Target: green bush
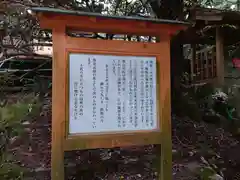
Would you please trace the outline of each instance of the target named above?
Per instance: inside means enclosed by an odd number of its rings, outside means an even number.
[[[40,108],[40,104],[38,100],[34,97],[32,95],[28,96],[27,96],[21,100],[14,104],[8,104],[4,107],[0,107],[0,175],[0,179],[9,180],[19,180],[23,179],[23,174],[25,170],[25,169],[16,164],[13,159],[7,151],[10,144],[10,140],[17,137],[21,136],[24,132],[24,127],[23,123],[26,118],[28,115],[37,113]]]

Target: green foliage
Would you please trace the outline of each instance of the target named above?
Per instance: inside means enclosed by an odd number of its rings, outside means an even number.
[[[212,84],[208,83],[210,84],[206,84],[202,86],[197,87],[196,89],[195,87],[195,92],[197,100],[201,100],[206,98],[210,96],[214,92],[214,88]]]
[[[14,83],[13,80],[15,78],[16,78],[12,73],[8,72],[4,73],[1,73],[0,76],[0,82],[1,86],[2,86],[9,85]],[[0,88],[1,90],[1,87]]]
[[[203,180],[211,180],[212,178],[211,177],[215,174],[217,173],[211,168],[209,167],[205,167],[201,169],[200,172],[200,179]]]
[[[31,114],[35,114],[39,112],[40,106],[41,105],[38,100],[37,98],[33,97],[33,95],[32,94],[27,96],[20,101],[19,101],[14,104],[8,104],[4,107],[0,107],[0,135],[1,133],[0,140],[0,177],[4,177],[5,180],[19,180],[23,179],[23,174],[25,170],[25,169],[16,164],[13,159],[8,152],[8,148],[11,143],[11,139],[21,136],[24,132],[24,126],[23,124],[25,120],[26,122],[26,117]]]
[[[23,175],[25,171],[25,169],[16,164],[13,163],[13,161],[8,159],[8,157],[6,158],[4,158],[4,154],[2,158],[1,157],[0,166],[0,177],[3,177],[4,179],[5,180],[21,180],[23,179]]]

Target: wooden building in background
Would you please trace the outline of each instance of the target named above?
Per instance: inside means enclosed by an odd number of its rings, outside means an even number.
[[[184,44],[185,56],[185,61],[187,61],[188,67],[186,70],[188,75],[183,84],[189,86],[191,86],[208,83],[213,83],[221,87],[224,83],[224,47],[238,43],[240,40],[240,12],[232,11],[228,11],[216,9],[202,8],[198,7],[190,10],[188,19],[192,22],[192,26],[187,31],[183,32],[179,35],[181,40],[182,44]]]

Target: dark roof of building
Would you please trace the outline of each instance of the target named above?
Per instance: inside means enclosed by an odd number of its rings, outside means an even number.
[[[190,43],[205,44],[215,44],[216,42],[215,38],[216,32],[216,27],[220,27],[221,28],[221,32],[224,39],[224,43],[225,45],[229,45],[234,44],[240,41],[240,12],[238,11],[229,10],[225,10],[210,8],[199,7],[195,7],[191,9],[190,10],[189,19],[192,23],[192,27],[189,28],[185,31],[180,34],[179,35],[179,39],[180,37],[182,44],[186,43],[186,44]]]
[[[120,20],[127,20],[146,21],[153,23],[164,24],[175,24],[186,25],[190,25],[189,23],[184,21],[180,21],[164,19],[158,19],[141,17],[133,16],[110,16],[97,13],[84,12],[80,11],[67,10],[59,9],[44,7],[35,7],[31,8],[32,11],[38,13],[47,13],[62,14],[67,15],[84,16],[99,17],[104,18]]]
[[[208,8],[201,7],[198,7],[190,9],[190,16],[189,18],[193,21],[197,22],[198,21],[205,21],[209,24],[240,24],[240,11],[236,11],[227,9],[225,10],[222,9]]]

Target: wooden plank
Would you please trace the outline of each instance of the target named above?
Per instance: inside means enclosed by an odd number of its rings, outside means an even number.
[[[199,67],[199,62],[201,59],[201,54],[199,53],[198,52],[197,57],[198,57],[196,63],[196,79],[198,82],[199,78],[199,71],[200,67],[199,69],[200,65]]]
[[[199,20],[212,21],[221,21],[223,19],[223,15],[222,11],[218,9],[206,8],[198,8],[192,11],[195,11],[195,20]]]
[[[121,54],[128,53],[136,55],[141,54],[157,54],[161,53],[159,47],[159,43],[136,42],[123,41],[113,40],[102,40],[96,39],[78,38],[74,38],[66,36],[66,48],[70,51],[91,51],[91,53],[95,52],[96,53],[104,52],[106,53],[114,51],[116,53]]]
[[[0,20],[3,20],[2,17],[3,19],[3,15],[2,14],[6,13],[7,7],[7,3],[5,2],[1,2],[0,5]]]
[[[195,78],[194,74],[195,72],[194,73],[194,68],[196,61],[196,44],[192,44],[191,47],[192,45],[192,51],[191,66],[191,71],[190,74],[191,82],[192,84]]]
[[[221,21],[223,19],[222,15],[197,15],[196,18],[196,20],[200,20],[211,21]]]
[[[223,37],[221,33],[220,27],[217,27],[216,30],[216,68],[217,80],[216,84],[217,86],[221,86],[224,85],[224,52],[223,41]]]
[[[63,141],[65,133],[65,107],[66,103],[64,93],[65,95],[66,87],[65,81],[66,75],[65,50],[65,31],[64,27],[58,24],[55,24],[55,29],[54,27],[52,36],[53,40],[53,57],[52,70],[53,68],[52,75],[52,138],[51,161],[51,180],[64,180],[64,158]]]
[[[123,147],[128,146],[144,145],[155,144],[161,144],[161,137],[162,137],[160,132],[149,132],[141,133],[137,132],[135,133],[128,133],[110,134],[94,135],[70,136],[65,140],[64,145],[64,150],[67,151],[81,149],[95,149],[100,147],[103,148]]]
[[[161,170],[160,173],[159,180],[167,180],[172,179],[172,152],[171,131],[171,102],[170,75],[170,41],[169,37],[165,37],[166,39],[162,42],[161,43],[161,55],[159,55],[160,61],[161,62],[160,67],[159,75],[160,79],[160,101],[161,117],[163,117],[163,119],[161,119],[161,126],[160,126],[162,134],[161,153],[161,157],[160,166]]]
[[[202,56],[200,56],[201,58],[199,62],[200,64],[200,80],[203,80],[203,65],[204,57],[204,53],[203,52],[199,54]]]
[[[212,77],[215,77],[214,71],[214,67],[216,56],[215,57],[216,53],[216,47],[214,47],[212,53],[212,62],[211,60],[212,64],[211,62],[212,73]]]
[[[210,74],[209,71],[209,61],[210,55],[211,53],[209,52],[213,50],[211,50],[207,52],[206,55],[206,62],[205,66],[206,72],[206,77],[207,79],[211,78],[209,74]]]

